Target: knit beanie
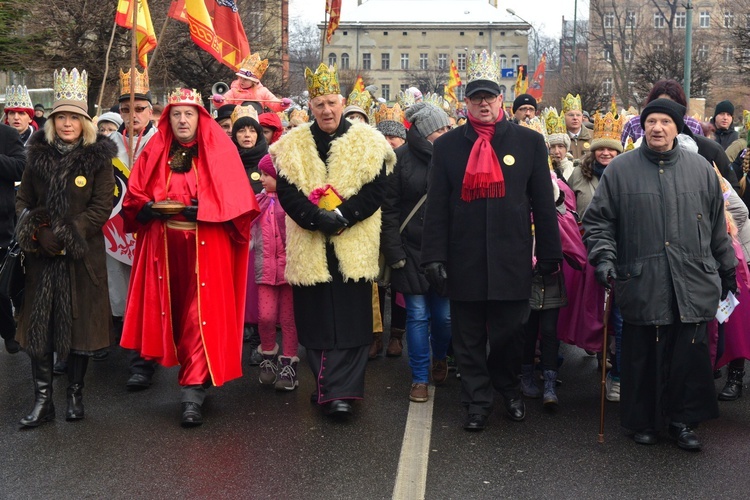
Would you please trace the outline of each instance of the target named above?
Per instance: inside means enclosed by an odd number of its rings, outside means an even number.
[[[641,126],[645,131],[645,122],[648,115],[654,113],[663,113],[669,115],[673,120],[677,127],[677,132],[681,133],[684,127],[684,117],[686,110],[686,108],[680,104],[670,99],[662,98],[658,98],[646,105],[640,115],[640,122]]]
[[[119,114],[111,112],[106,112],[99,116],[97,123],[106,122],[110,122],[114,124],[119,128],[123,123],[123,119]]]
[[[623,147],[622,143],[618,140],[610,138],[602,137],[600,138],[596,138],[591,141],[589,151],[593,152],[594,151],[605,147],[614,150],[618,151],[618,153],[623,153]]]
[[[385,136],[398,137],[406,141],[406,131],[405,126],[401,123],[396,121],[390,120],[383,120],[378,123],[376,127],[378,131],[382,133]]]
[[[535,98],[529,94],[522,94],[517,96],[513,103],[512,108],[512,112],[515,113],[517,109],[524,105],[532,105],[536,111],[537,107],[537,102]]]
[[[263,172],[275,179],[277,178],[277,173],[272,161],[270,154],[265,154],[260,160],[258,164],[258,169]]]
[[[425,138],[437,130],[451,125],[446,112],[434,105],[423,102],[419,102],[406,109],[405,116],[408,121],[416,126],[420,134]]]
[[[714,115],[715,118],[718,114],[725,112],[731,115],[735,114],[734,113],[734,106],[729,100],[725,100],[718,103],[715,108]]]
[[[569,135],[566,133],[555,133],[547,135],[547,141],[550,146],[555,145],[565,145],[566,150],[570,150],[570,146],[571,144]]]
[[[354,105],[349,105],[344,108],[343,115],[346,119],[352,114],[359,114],[363,116],[366,123],[369,123],[369,118],[364,110],[360,106]]]

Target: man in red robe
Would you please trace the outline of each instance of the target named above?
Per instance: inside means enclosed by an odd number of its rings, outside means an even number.
[[[164,366],[182,365],[178,377],[182,390],[182,426],[191,428],[202,424],[201,406],[205,397],[205,388],[211,385],[220,386],[225,382],[241,376],[241,352],[250,229],[250,223],[259,210],[235,147],[202,106],[200,94],[190,89],[178,89],[170,95],[159,123],[157,135],[151,139],[132,170],[122,210],[126,231],[138,233],[125,316],[121,346],[138,351],[143,358],[154,360]],[[158,203],[166,201],[183,203],[185,207],[177,213],[165,214]]]

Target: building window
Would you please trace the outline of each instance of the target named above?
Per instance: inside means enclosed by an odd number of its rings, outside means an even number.
[[[632,44],[628,43],[624,45],[624,59],[629,62],[633,60],[633,55]]]
[[[381,85],[381,92],[382,96],[386,101],[390,101],[390,85],[388,84],[385,84]]]
[[[341,69],[349,69],[349,57],[348,53],[342,53],[341,56],[341,66],[340,64]]]
[[[460,32],[460,36],[464,36],[466,34],[463,32],[464,31]]]
[[[663,41],[659,41],[654,44],[654,52],[657,53],[663,53],[664,51],[664,43]]]
[[[457,69],[460,71],[465,71],[466,69],[467,56],[466,53],[459,53],[457,56]]]
[[[728,46],[724,48],[723,58],[723,62],[726,63],[732,63],[733,61],[733,48],[732,46]]]
[[[409,54],[407,53],[401,53],[400,60],[400,65],[402,70],[408,70],[409,68]]]
[[[517,54],[513,54],[511,58],[511,67],[516,68],[521,64],[520,62],[520,58]]]
[[[484,32],[480,31],[479,34],[479,36],[483,36],[484,34]]]
[[[665,26],[665,19],[664,17],[661,13],[658,12],[654,13],[654,28],[664,28]]]
[[[381,69],[386,70],[390,69],[390,54],[386,53],[382,53],[381,56]]]
[[[674,24],[676,28],[680,28],[682,29],[686,28],[686,12],[676,12],[675,15],[675,19]]]
[[[499,86],[500,94],[504,99],[507,91],[507,89],[505,85],[501,85]],[[461,88],[460,86],[459,88]]]
[[[607,47],[603,49],[603,53],[602,55],[603,59],[607,62],[611,62],[612,58],[612,56],[611,49]]]
[[[438,54],[438,69],[445,69],[448,67],[447,58],[447,54],[445,53],[442,53]]]
[[[603,24],[604,28],[613,28],[614,26],[614,21],[615,17],[613,12],[608,12],[603,15]]]
[[[349,33],[347,31],[343,31],[343,36],[345,36]]]
[[[423,70],[428,69],[428,54],[426,53],[420,53],[419,60],[419,68]]]
[[[636,25],[636,15],[635,11],[630,10],[626,12],[626,17],[625,26],[629,28],[634,28]]]
[[[335,53],[330,53],[328,57],[328,65],[331,66],[337,63],[337,57]]]
[[[750,14],[745,14],[745,27],[746,29],[750,29]]]
[[[699,27],[702,28],[709,28],[710,26],[710,12],[708,11],[701,11],[699,15]]]
[[[709,52],[709,48],[707,44],[702,44],[698,46],[697,54],[697,58],[700,60],[704,60],[708,59]]]
[[[603,80],[602,89],[604,94],[608,96],[612,95],[612,79],[608,77]]]
[[[388,34],[387,30],[386,32],[385,30],[383,33],[384,36],[387,36]]]
[[[409,34],[405,31],[403,32],[402,33],[403,36],[407,36]]]
[[[409,84],[400,84],[400,90],[401,92],[405,92],[409,87]]]
[[[367,70],[371,70],[371,54],[369,53],[363,53],[362,60],[362,69]]]
[[[502,68],[507,68],[507,56],[504,54],[500,54],[499,59],[501,69]]]
[[[732,28],[733,26],[734,20],[734,16],[732,12],[730,11],[725,11],[724,14],[724,27],[727,28]]]
[[[465,90],[463,85],[455,88],[455,91],[456,97],[458,101],[462,101],[464,99],[465,95]]]

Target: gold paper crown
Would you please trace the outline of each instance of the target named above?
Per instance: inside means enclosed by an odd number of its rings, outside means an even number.
[[[633,138],[630,136],[628,136],[625,144],[624,148],[623,148],[625,152],[628,151],[632,150],[636,147],[634,145]]]
[[[416,99],[414,95],[410,92],[404,91],[400,91],[396,98],[397,102],[402,110],[408,109],[408,108],[416,103]]]
[[[34,106],[33,105],[26,86],[18,85],[19,86],[13,85],[6,87],[5,110],[14,108],[27,109],[33,110]]]
[[[403,123],[404,118],[404,114],[400,106],[397,102],[393,107],[389,108],[385,103],[381,103],[380,107],[375,113],[375,123],[377,124],[383,121],[394,121],[399,123]]]
[[[423,95],[422,102],[428,103],[433,105],[441,109],[445,110],[445,104],[446,102],[442,95],[435,93],[428,93]]]
[[[743,127],[746,132],[750,130],[750,111],[746,110],[743,110]]]
[[[308,122],[309,120],[309,116],[307,112],[301,109],[295,109],[290,113],[289,117],[290,121],[293,120],[300,120],[304,122]]]
[[[309,100],[319,96],[335,94],[340,94],[340,90],[336,65],[330,66],[321,63],[313,74],[311,68],[306,68],[305,73],[305,77],[309,94]]]
[[[472,51],[467,67],[467,79],[468,83],[478,80],[488,80],[496,83],[499,82],[501,75],[500,62],[496,53],[493,52],[491,57],[485,49],[479,55],[474,51]]]
[[[547,134],[567,133],[564,118],[564,116],[558,115],[557,110],[553,107],[547,107],[542,112],[542,114],[546,128]]]
[[[359,107],[367,113],[372,107],[373,99],[369,92],[365,90],[361,92],[355,89],[349,95],[346,102],[347,106],[354,105]]]
[[[519,125],[529,128],[539,133],[546,139],[547,134],[545,129],[545,125],[542,119],[537,116],[532,117],[532,118],[519,121]]]
[[[129,69],[127,73],[123,72],[120,68],[120,83],[121,95],[131,94],[131,85],[133,86],[132,91],[136,94],[146,95],[150,91],[149,82],[147,70],[140,72],[135,68],[135,78],[133,82],[131,73],[132,69]]]
[[[261,60],[259,54],[255,53],[246,57],[240,64],[240,69],[237,73],[238,76],[243,76],[247,78],[261,79],[265,73],[268,67],[268,59]]]
[[[201,95],[196,89],[182,88],[177,88],[168,94],[167,103],[173,105],[194,105],[203,106],[203,103]]]
[[[623,121],[619,115],[614,115],[610,112],[603,116],[600,112],[597,112],[594,117],[593,139],[610,139],[620,142],[623,126]]]
[[[233,111],[230,118],[233,125],[238,119],[244,117],[249,117],[253,119],[258,123],[258,114],[256,109],[250,105],[245,106],[236,106]]]
[[[569,111],[574,110],[582,110],[582,105],[580,95],[575,95],[569,94],[564,98],[562,100],[562,105],[561,114],[564,115]]]
[[[87,72],[84,70],[79,73],[76,67],[69,72],[64,68],[59,71],[54,70],[54,97],[55,101],[72,101],[87,102]]]

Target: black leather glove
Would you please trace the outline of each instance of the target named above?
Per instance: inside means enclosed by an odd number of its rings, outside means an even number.
[[[143,224],[147,223],[154,219],[165,220],[171,216],[161,213],[153,209],[154,201],[148,201],[142,208],[136,216],[136,220]]]
[[[42,253],[48,256],[54,256],[60,254],[64,247],[62,243],[48,226],[44,226],[39,228],[36,232],[36,237],[42,251]]]
[[[446,297],[448,293],[448,289],[447,274],[445,266],[442,262],[433,262],[424,266],[425,277],[430,284],[441,297]]]
[[[615,269],[614,264],[608,261],[605,261],[598,264],[595,271],[595,277],[598,283],[608,290],[611,289],[611,284],[610,280],[614,280],[617,279],[617,274]]]
[[[536,271],[537,271],[539,275],[544,276],[550,275],[555,273],[559,271],[560,267],[558,261],[537,261],[536,267]]]
[[[731,270],[725,272],[720,275],[721,279],[721,300],[725,300],[727,297],[730,290],[736,297],[738,294],[738,289],[736,279],[736,271],[733,267]]]
[[[348,220],[334,211],[319,209],[315,222],[317,225],[319,230],[329,236],[334,235],[339,233],[348,226],[349,222]]]
[[[193,222],[197,222],[198,204],[198,199],[191,199],[192,205],[187,206],[183,209],[181,213],[185,218],[187,220]]]

